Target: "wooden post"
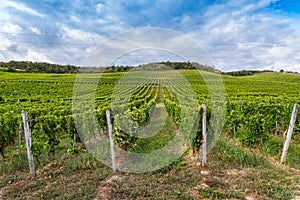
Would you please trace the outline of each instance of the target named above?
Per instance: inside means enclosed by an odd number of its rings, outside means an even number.
[[[292,137],[292,133],[294,128],[294,123],[295,125],[296,118],[298,111],[298,106],[296,103],[293,108],[293,110],[290,123],[289,126],[289,128],[287,134],[286,139],[283,150],[280,162],[281,164],[285,162],[287,153],[288,151],[289,145]]]
[[[236,126],[237,125],[233,124],[234,132],[233,137],[236,138]]]
[[[76,145],[76,133],[74,133],[73,136],[73,145]]]
[[[243,108],[243,102],[244,101],[240,100],[240,109],[242,112]]]
[[[20,163],[21,158],[20,160],[21,156],[21,130],[19,130],[18,133],[18,147],[19,161]]]
[[[30,170],[33,175],[36,176],[34,162],[34,160],[31,149],[32,142],[31,131],[29,127],[27,114],[25,110],[23,113],[22,111],[22,118],[24,127],[25,137],[27,152],[29,164]]]
[[[116,162],[115,153],[114,144],[112,132],[112,125],[110,115],[110,111],[108,110],[106,110],[106,114],[107,122],[109,137],[110,142],[110,146],[112,161],[112,165],[113,171],[115,174],[116,170]]]
[[[202,141],[203,139],[202,144],[202,166],[205,166],[206,164],[207,147],[206,140],[207,140],[206,125],[206,104],[202,104],[203,111],[202,122]]]
[[[276,121],[276,134],[280,133],[279,132],[279,128],[278,121]]]
[[[18,147],[20,151],[21,143],[21,130],[19,130],[18,135]]]
[[[43,167],[43,163],[44,157],[42,153],[40,155],[40,166]]]

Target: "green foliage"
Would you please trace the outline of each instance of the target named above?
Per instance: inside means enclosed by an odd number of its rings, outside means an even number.
[[[16,152],[9,152],[6,156],[4,160],[1,160],[0,165],[0,175],[4,175],[10,173],[16,174],[17,171],[21,171],[28,168],[28,160],[26,152],[25,151],[18,154],[20,155],[17,155]]]
[[[69,138],[69,145],[73,145],[74,135],[77,143],[81,140],[76,130],[72,108],[72,100],[75,75],[14,73],[1,72],[0,77],[0,103],[0,152],[3,156],[5,151],[15,144],[18,136],[18,132],[21,128],[21,113],[23,109],[28,112],[30,127],[33,134],[33,144],[32,149],[36,159],[39,159],[40,154],[55,150],[62,139]],[[227,114],[224,129],[233,135],[235,126],[236,136],[243,144],[253,146],[263,146],[271,140],[276,131],[275,125],[277,121],[281,133],[287,129],[294,103],[300,103],[299,99],[300,77],[282,73],[259,73],[249,77],[237,77],[223,76],[227,94]],[[155,71],[159,76],[152,79],[148,79],[139,86],[131,85],[131,81],[127,81],[128,88],[136,88],[127,101],[119,102],[120,106],[115,107],[116,111],[112,117],[114,129],[115,143],[125,148],[134,147],[137,143],[137,139],[128,133],[138,136],[137,127],[149,126],[151,109],[158,103],[164,104],[168,114],[178,126],[189,123],[189,118],[184,117],[194,110],[199,109],[201,104],[207,102],[208,112],[208,124],[210,124],[211,110],[210,94],[204,81],[196,71],[192,70],[178,71],[189,81],[198,98],[199,107],[194,109],[188,107],[189,96],[185,94],[185,89],[180,82],[168,83],[161,86],[161,81],[166,81],[164,71]],[[107,132],[106,110],[111,108],[111,96],[114,91],[114,87],[125,73],[106,73],[102,75],[95,97],[95,111],[99,126]],[[198,133],[191,143],[192,148],[200,148],[202,129],[199,115],[192,120],[197,122],[192,127]],[[300,120],[298,116],[293,136],[293,143],[300,144]],[[88,115],[84,127],[94,126]],[[184,125],[181,131],[185,132],[188,139],[190,130],[185,130]],[[267,151],[273,155],[277,152],[271,150],[271,144]],[[93,81],[98,78],[97,74],[89,77]],[[5,68],[17,63],[13,62],[8,65],[2,63]],[[278,149],[276,141],[274,149]],[[185,103],[179,101],[184,99]]]
[[[0,103],[4,103],[5,101],[5,99],[4,98],[0,96]]]
[[[9,147],[8,146],[13,144],[15,141],[20,123],[20,118],[19,120],[12,110],[1,115],[0,116],[0,152],[3,158],[4,156],[4,150]]]
[[[15,72],[18,70],[17,69],[22,71],[40,73],[74,73],[78,72],[78,68],[74,66],[68,65],[63,65],[53,64],[42,62],[42,63],[26,61],[12,61],[8,62],[0,62],[0,68],[7,68],[6,72]]]
[[[250,146],[253,146],[259,143],[261,144],[267,140],[268,140],[268,136],[264,129],[264,124],[265,120],[264,120],[263,116],[259,115],[253,115],[248,117],[244,122],[244,126],[238,133],[237,137],[241,140],[243,144]]]
[[[253,146],[257,144],[262,144],[268,141],[272,135],[276,133],[276,122],[280,125],[282,133],[287,129],[292,111],[293,104],[290,103],[289,100],[282,98],[270,98],[258,99],[252,100],[250,97],[246,100],[242,101],[242,105],[239,101],[232,101],[227,104],[229,110],[226,120],[225,128],[230,130],[230,132],[234,132],[233,127],[234,125],[236,128],[236,136],[246,145]],[[295,135],[299,135],[298,128],[296,124]],[[299,124],[299,119],[297,119],[297,124]]]
[[[14,68],[10,67],[9,68],[8,67],[6,71],[9,72],[14,72],[18,71]]]
[[[213,151],[212,156],[216,156],[224,162],[229,163],[233,165],[238,165],[243,166],[254,167],[266,164],[264,159],[261,157],[259,157],[252,153],[248,153],[243,150],[242,148],[238,147],[236,147],[223,139],[220,139],[217,144]]]
[[[74,154],[78,154],[79,153],[79,149],[77,147],[72,145],[73,146],[70,146],[67,150],[68,153],[74,155]]]
[[[227,75],[236,76],[250,76],[258,73],[271,72],[273,71],[269,70],[265,70],[263,71],[255,70],[243,70],[241,71],[236,71],[224,73],[225,75],[229,74]]]
[[[71,166],[67,166],[74,170],[91,169],[93,169],[97,167],[97,162],[95,158],[90,154],[84,154],[86,155],[82,155],[78,156],[75,160],[74,159],[71,163],[67,164]]]
[[[89,154],[83,157],[85,150],[81,149],[80,138],[76,130],[72,108],[72,100],[75,75],[14,73],[0,72],[0,150],[5,156],[0,162],[1,174],[10,173],[20,170],[28,170],[28,162],[24,148],[19,156],[14,154],[18,141],[18,131],[22,131],[21,114],[23,110],[28,112],[30,126],[33,136],[33,143],[32,150],[37,163],[42,155],[55,151],[61,162],[68,162],[62,171],[55,169],[55,176],[61,176],[64,172],[69,180],[62,178],[62,182],[55,180],[45,180],[42,175],[36,180],[34,185],[28,184],[23,187],[16,187],[8,181],[1,181],[2,186],[13,188],[9,191],[12,198],[20,197],[20,194],[29,195],[33,188],[50,184],[74,185],[74,178],[78,178],[78,172],[88,171],[86,180],[101,165]],[[293,195],[293,190],[290,186],[290,178],[285,180],[284,175],[277,177],[272,177],[273,182],[269,182],[273,169],[265,159],[236,146],[235,142],[225,141],[221,139],[209,155],[209,177],[214,177],[210,183],[205,175],[199,176],[193,169],[187,174],[185,161],[181,158],[164,169],[161,175],[165,177],[159,181],[152,173],[144,174],[140,182],[136,181],[128,182],[118,191],[122,197],[142,197],[133,193],[140,194],[144,191],[148,198],[153,196],[152,191],[156,194],[155,198],[169,198],[191,198],[190,192],[196,192],[196,198],[245,198],[245,188],[250,188],[254,194],[262,195],[262,199],[267,198],[290,199]],[[235,126],[236,136],[243,144],[263,148],[264,152],[275,157],[280,155],[284,139],[281,134],[287,129],[293,105],[299,102],[300,77],[289,74],[281,73],[259,73],[249,77],[223,77],[226,88],[227,106],[227,114],[224,130],[233,134]],[[195,139],[191,141],[193,148],[199,148],[201,144],[201,137],[202,129],[200,120],[201,114],[192,119],[184,117],[192,111],[187,109],[189,104],[180,102],[184,98],[188,102],[190,97],[185,94],[185,89],[179,81],[173,84],[160,84],[166,80],[164,71],[157,71],[159,76],[141,83],[126,102],[120,102],[120,107],[115,108],[125,112],[120,115],[112,112],[112,118],[114,129],[115,143],[127,150],[138,152],[151,152],[167,145],[177,133],[173,131],[177,126],[190,121],[196,121],[193,127],[197,132]],[[125,73],[104,73],[99,82],[95,97],[95,113],[100,127],[107,131],[106,110],[111,108],[111,97],[117,82]],[[154,136],[147,138],[136,138],[127,133],[138,133],[136,127],[147,127],[150,123],[151,110],[158,103],[166,109],[169,114],[167,124],[170,129],[163,129]],[[191,109],[198,111],[202,103],[207,103],[208,111],[208,124],[212,125],[210,121],[212,107],[210,99],[210,93],[201,76],[194,70],[178,71],[189,81],[197,96],[199,106]],[[298,116],[287,159],[287,163],[295,168],[299,168],[300,118]],[[228,176],[226,167],[238,167],[245,166],[242,172],[248,172],[246,176],[237,177]],[[57,198],[47,187],[43,193],[35,193],[35,198]],[[152,190],[154,184],[159,184],[154,188],[160,188],[161,184],[168,182],[171,189],[167,192],[163,190],[158,193]],[[234,189],[222,180],[225,176],[240,182]],[[84,127],[96,126],[91,120],[90,116],[86,116]],[[199,177],[211,187],[199,188]],[[79,197],[83,197],[85,193],[81,185],[73,191],[81,191]],[[276,120],[279,126],[278,135],[274,135]],[[127,88],[136,88],[130,81],[126,81]],[[224,169],[224,173],[214,172],[214,167]],[[94,184],[100,180],[99,173],[95,173]],[[90,75],[91,82],[95,81],[100,75]],[[133,189],[130,184],[134,183],[140,186]],[[125,176],[124,180],[130,179],[133,175]],[[149,178],[154,180],[144,184]],[[66,198],[76,198],[75,194]],[[188,132],[184,127],[180,131]],[[78,143],[74,144],[74,135]],[[22,146],[26,146],[22,137]],[[73,171],[72,178],[68,173]],[[110,170],[105,167],[105,173]],[[193,180],[187,178],[193,175]],[[100,184],[95,184],[95,190]],[[254,168],[251,175],[250,168]],[[182,181],[186,180],[183,186]],[[90,182],[84,185],[93,184]]]
[[[40,123],[36,123],[33,128],[32,135],[34,139],[33,144],[32,142],[32,147],[33,155],[34,153],[36,159],[39,159],[39,155],[42,153],[49,152],[54,152],[57,145],[58,146],[60,142],[59,136],[62,131],[62,128],[60,123],[61,121],[56,116],[48,115],[47,115],[42,117],[37,121]]]

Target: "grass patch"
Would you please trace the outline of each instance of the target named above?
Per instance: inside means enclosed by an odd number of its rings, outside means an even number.
[[[299,182],[300,175],[298,171],[285,170],[263,158],[237,144],[234,140],[221,137],[219,141],[208,156],[208,163],[207,167],[201,167],[186,154],[183,157],[173,164],[155,172],[140,174],[134,174],[118,173],[113,175],[111,169],[98,162],[93,156],[82,149],[77,155],[68,155],[63,148],[59,148],[57,155],[62,155],[61,160],[57,160],[53,163],[49,163],[38,169],[38,175],[35,179],[29,175],[27,170],[8,171],[1,174],[0,181],[0,190],[2,194],[1,198],[12,199],[24,199],[28,198],[37,199],[125,199],[201,199],[205,198],[210,199],[244,199],[248,197],[256,199],[292,199],[296,194],[297,189],[296,186]]]
[[[173,127],[175,126],[174,123],[170,117],[168,116],[166,120],[166,122],[161,130],[156,134],[152,137],[148,138],[141,138],[137,139],[135,147],[131,150],[134,152],[142,153],[146,153],[154,151],[160,149],[166,145],[171,141],[175,134],[174,131]]]
[[[229,163],[232,165],[246,167],[254,167],[262,165],[269,167],[267,162],[261,157],[258,156],[253,153],[249,153],[244,150],[240,147],[234,145],[234,144],[224,140],[225,139],[220,139],[210,154],[212,159],[212,157],[217,158],[221,160],[221,161],[225,163]]]

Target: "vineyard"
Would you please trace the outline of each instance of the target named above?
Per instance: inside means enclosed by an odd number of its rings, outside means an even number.
[[[294,103],[300,105],[300,76],[288,74],[271,72],[261,73],[251,76],[240,77],[222,76],[226,94],[222,92],[222,85],[216,85],[216,91],[212,91],[206,84],[213,84],[216,75],[206,72],[199,73],[195,70],[164,70],[158,71],[154,70],[145,72],[135,71],[128,73],[120,72],[97,74],[85,74],[78,79],[75,74],[39,74],[0,72],[0,151],[3,162],[19,148],[23,153],[25,148],[24,135],[21,115],[22,111],[27,111],[29,120],[29,126],[32,132],[32,152],[38,169],[49,163],[62,159],[60,153],[56,154],[63,146],[63,151],[71,155],[76,155],[85,148],[93,151],[93,148],[98,141],[101,134],[106,135],[107,127],[106,110],[111,110],[111,115],[113,122],[114,143],[121,149],[131,152],[145,152],[161,148],[167,141],[150,150],[143,148],[146,141],[150,143],[151,138],[155,138],[156,130],[167,124],[177,132],[182,133],[189,146],[186,148],[194,153],[199,151],[201,144],[201,134],[202,130],[201,119],[201,104],[207,104],[208,123],[212,128],[211,132],[222,131],[222,135],[227,135],[246,147],[252,149],[260,149],[263,154],[270,156],[275,160],[279,160],[285,138],[284,134],[288,128]],[[296,122],[292,140],[287,159],[287,165],[300,170],[300,117],[298,116]],[[224,99],[218,103],[225,108],[218,111],[225,116],[220,122],[211,120],[217,117],[213,112],[217,102],[212,100],[215,93],[219,93]],[[221,131],[217,127],[223,119],[224,125]],[[173,132],[168,140],[170,141],[177,136]],[[209,138],[209,142],[214,143],[214,138]],[[51,155],[48,159],[44,157]],[[161,118],[157,119],[158,114]]]

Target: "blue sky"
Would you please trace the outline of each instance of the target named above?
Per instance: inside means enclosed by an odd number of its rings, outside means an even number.
[[[141,0],[120,0],[116,1],[102,0],[46,0],[42,1],[32,0],[2,0],[0,6],[0,61],[19,60],[44,61],[54,63],[81,65],[90,53],[105,40],[117,34],[143,27],[160,27],[177,31],[196,41],[208,53],[216,67],[224,71],[247,69],[264,69],[300,71],[300,2],[293,0],[198,0],[159,0],[155,1]],[[143,59],[134,60],[132,56],[129,60],[134,64],[141,63]],[[165,60],[172,60],[171,55],[166,55]],[[147,55],[143,62],[152,61]],[[152,60],[156,61],[153,55]]]

